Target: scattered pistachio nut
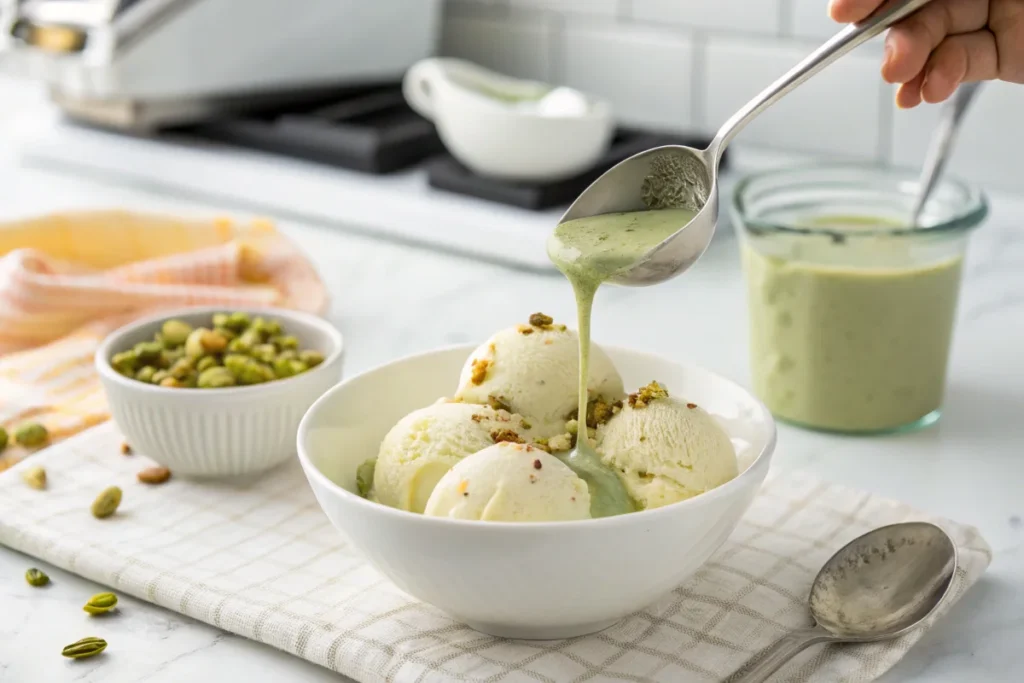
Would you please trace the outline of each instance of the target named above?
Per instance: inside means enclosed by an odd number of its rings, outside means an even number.
[[[137,478],[140,482],[154,485],[163,483],[169,480],[171,473],[169,469],[165,467],[155,466],[143,470],[137,473]]]
[[[103,639],[96,637],[87,637],[82,639],[64,647],[62,651],[62,656],[75,659],[91,657],[99,654],[105,650],[107,646],[107,642]]]
[[[28,569],[25,574],[25,578],[28,584],[34,587],[41,587],[47,585],[51,579],[42,571],[34,567]]]
[[[107,592],[97,594],[91,597],[87,603],[83,606],[83,610],[92,615],[104,614],[114,609],[117,605],[118,599],[115,594]]]
[[[21,472],[22,479],[31,487],[38,490],[45,490],[47,482],[47,477],[45,469],[41,466],[34,466],[26,469]]]
[[[34,447],[43,445],[48,441],[49,437],[47,429],[41,424],[37,422],[29,422],[20,424],[14,431],[15,442],[22,446],[29,447]]]
[[[214,356],[207,356],[200,359],[195,365],[195,370],[201,374],[206,370],[218,366],[218,359]]]
[[[111,516],[115,513],[122,500],[122,490],[116,486],[111,486],[99,494],[91,506],[91,510],[94,517],[101,519]]]
[[[2,427],[0,427],[0,453],[4,450],[8,444],[9,438],[8,432]]]
[[[121,447],[121,453],[124,455],[131,455],[133,452],[131,446],[126,442],[122,442]]]

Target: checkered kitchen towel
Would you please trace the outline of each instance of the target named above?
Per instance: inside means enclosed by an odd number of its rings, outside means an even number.
[[[129,321],[163,308],[193,305],[254,306],[280,306],[320,313],[327,305],[326,291],[310,263],[266,220],[239,226],[227,219],[205,222],[110,211],[98,211],[49,216],[0,226],[0,425],[9,429],[28,418],[44,423],[56,441],[107,419],[106,401],[92,366],[93,353],[105,335]],[[11,446],[0,455],[0,472],[27,455],[23,449]]]
[[[335,531],[317,505],[295,460],[259,478],[231,483],[195,482],[175,479],[154,488],[136,482],[135,473],[147,464],[142,456],[121,456],[119,436],[110,422],[49,449],[0,476],[0,542],[123,592],[276,647],[364,682],[533,681],[564,683],[571,681],[718,682],[785,633],[810,624],[805,600],[815,573],[836,548],[872,528],[899,521],[929,519],[908,506],[797,474],[771,478],[729,541],[696,576],[657,603],[597,635],[552,642],[507,641],[479,634],[398,590],[372,568]],[[779,673],[778,681],[860,682],[873,680],[890,667],[922,636],[920,630],[896,640],[872,645],[811,648]],[[949,607],[980,577],[992,558],[988,546],[973,527],[935,519],[950,532],[962,554]],[[97,493],[113,483],[123,488],[125,497],[117,515],[96,521],[88,510]],[[47,468],[50,487],[44,491],[31,490],[18,475],[21,468],[38,464]]]

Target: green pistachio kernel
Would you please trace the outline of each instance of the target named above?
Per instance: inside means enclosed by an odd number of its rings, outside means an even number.
[[[166,379],[171,378],[170,373],[166,370],[159,370],[154,373],[151,379],[151,383],[159,385]]]
[[[251,349],[250,354],[253,358],[265,363],[272,363],[277,355],[277,351],[274,345],[268,343],[255,346]]]
[[[300,352],[299,359],[305,363],[311,368],[316,366],[323,362],[324,358],[323,354],[321,352],[313,350],[305,350]]]
[[[237,382],[234,374],[226,367],[214,366],[205,370],[199,375],[197,384],[198,388],[221,388],[235,386]]]
[[[260,344],[263,343],[264,339],[262,334],[258,329],[249,328],[242,333],[237,339],[246,344],[249,349]]]
[[[275,374],[278,378],[284,378],[297,375],[308,370],[308,366],[300,360],[294,359],[283,359],[279,358],[274,361],[273,366]]]
[[[229,315],[224,326],[229,328],[239,333],[245,330],[250,324],[250,318],[245,312],[236,312]]]
[[[193,359],[197,359],[210,353],[219,353],[224,351],[228,345],[228,341],[225,337],[214,331],[204,328],[196,328],[189,336],[185,344],[185,354]]]
[[[132,375],[138,367],[138,359],[134,351],[130,350],[114,354],[111,360],[111,366],[119,373],[123,375]]]
[[[299,346],[299,341],[295,336],[289,335],[278,335],[271,338],[270,342],[276,346],[280,350],[296,350]]]
[[[210,368],[218,366],[219,360],[214,356],[205,356],[196,363],[195,370],[201,373]]]
[[[183,345],[194,329],[191,325],[181,320],[173,319],[164,322],[161,329],[161,335],[165,346],[172,347]]]
[[[212,322],[214,327],[227,327],[230,315],[227,313],[217,313],[212,316]]]
[[[9,436],[7,431],[2,427],[0,427],[0,453],[4,450],[8,444],[9,440]]]
[[[158,369],[168,369],[178,360],[185,357],[185,353],[183,345],[172,349],[165,349],[156,363]]]
[[[163,351],[163,344],[154,341],[150,342],[141,342],[132,347],[139,362],[147,364],[158,359]]]
[[[135,377],[136,380],[147,383],[152,382],[152,379],[158,369],[153,366],[148,365],[141,368],[136,372]]]
[[[179,380],[183,380],[194,371],[195,367],[193,360],[189,358],[181,358],[174,363],[169,370],[170,376]]]
[[[245,339],[243,334],[243,337],[239,337],[231,340],[228,345],[227,350],[229,353],[248,354],[252,348],[252,344],[249,343],[249,340]]]
[[[236,354],[228,354],[224,360],[224,365],[235,377],[239,384],[249,385],[263,383],[276,379],[272,368],[252,358]]]

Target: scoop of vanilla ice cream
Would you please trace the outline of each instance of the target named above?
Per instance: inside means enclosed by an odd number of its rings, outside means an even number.
[[[578,334],[562,325],[556,325],[546,316],[536,314],[530,317],[534,324],[526,324],[500,331],[473,352],[462,371],[456,397],[467,402],[505,406],[512,412],[523,415],[532,423],[537,437],[548,437],[564,433],[566,419],[577,407],[579,366]],[[606,353],[597,344],[591,344],[588,386],[591,398],[598,396],[614,400],[624,396],[622,379]]]
[[[482,405],[443,401],[412,412],[397,423],[384,438],[381,444],[374,472],[372,497],[380,503],[405,510],[422,513],[435,486],[450,469],[465,457],[493,445],[498,440],[519,438],[527,439],[523,417]]]
[[[728,436],[709,414],[695,404],[669,397],[660,385],[651,385],[630,396],[620,412],[598,430],[598,448],[604,462],[618,473],[629,493],[642,509],[657,508],[704,493],[736,477],[738,472],[735,452]]]
[[[448,471],[434,489],[426,505],[425,514],[429,516],[488,521],[511,522],[565,521],[590,518],[590,496],[586,483],[557,458],[533,446],[509,443],[498,443],[467,457]]]

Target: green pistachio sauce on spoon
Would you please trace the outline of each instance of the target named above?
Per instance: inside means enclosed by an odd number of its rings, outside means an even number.
[[[633,265],[652,249],[673,234],[695,216],[695,212],[684,209],[655,210],[605,214],[568,221],[557,226],[548,243],[548,254],[553,263],[568,279],[574,290],[577,306],[579,345],[579,363],[578,428],[576,448],[562,459],[588,486],[591,497],[591,515],[595,518],[635,512],[635,504],[615,471],[604,464],[588,440],[587,413],[591,319],[594,298],[600,285],[612,278],[616,273]]]

